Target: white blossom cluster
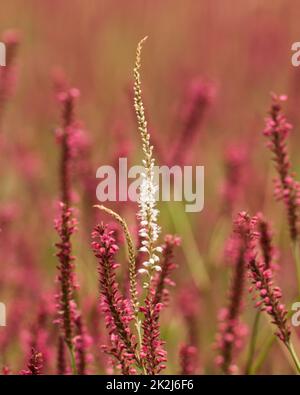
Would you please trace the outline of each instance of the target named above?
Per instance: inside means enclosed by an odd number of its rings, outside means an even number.
[[[161,246],[154,246],[159,236],[160,228],[157,223],[157,219],[159,211],[156,207],[156,194],[158,190],[158,186],[154,182],[154,174],[153,170],[154,166],[154,159],[151,157],[150,163],[150,167],[147,168],[147,162],[143,159],[143,164],[145,168],[144,172],[141,174],[142,180],[140,187],[140,193],[138,202],[140,210],[139,211],[138,216],[140,220],[141,227],[138,234],[142,237],[142,246],[140,249],[141,252],[146,252],[149,259],[143,262],[143,268],[139,269],[139,273],[145,273],[149,274],[152,270],[158,271],[162,270],[159,264],[159,257],[157,254],[162,251]]]

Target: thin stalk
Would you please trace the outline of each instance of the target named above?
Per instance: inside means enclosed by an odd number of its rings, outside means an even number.
[[[299,246],[297,242],[298,241],[294,242],[293,243],[293,248],[292,246],[296,267],[297,276],[298,290],[300,294],[300,261]]]
[[[246,366],[245,370],[245,374],[248,375],[250,374],[251,368],[252,366],[255,353],[256,343],[257,339],[258,331],[260,316],[260,312],[258,311],[257,310],[256,314],[252,329],[251,337],[250,341],[248,357]]]
[[[69,351],[70,355],[71,367],[73,375],[77,375],[77,370],[75,358],[74,351],[72,347],[70,347],[67,343],[67,347]]]
[[[254,374],[260,369],[264,362],[276,339],[278,339],[273,333],[264,343],[262,347],[262,349],[256,360],[250,369],[249,374],[252,375]],[[296,368],[297,372],[300,373],[299,369],[299,360],[296,354],[292,343],[289,344],[284,343],[284,344],[288,350],[290,355],[291,355]],[[293,311],[289,311],[288,318],[292,315]],[[279,343],[283,346],[282,342]],[[283,354],[287,355],[286,353]],[[271,325],[271,323],[268,324]]]

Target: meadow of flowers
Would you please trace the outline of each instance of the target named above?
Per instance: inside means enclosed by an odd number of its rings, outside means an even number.
[[[299,5],[296,0],[197,1],[189,0],[130,0],[121,2],[104,0],[1,0],[0,41],[6,45],[6,67],[0,66],[0,302],[6,306],[6,326],[0,326],[0,368],[3,375],[178,374],[184,375],[209,374],[300,374],[300,329],[293,304],[300,301],[300,163],[297,149],[300,143],[300,69],[291,64],[291,44],[300,40]],[[205,201],[203,211],[187,213],[183,201],[156,201],[157,186],[153,170],[156,164],[169,166],[202,165],[205,169]],[[103,165],[118,167],[119,158],[127,158],[130,165],[141,165],[143,169],[138,201],[99,202],[96,196],[97,185],[96,170]]]

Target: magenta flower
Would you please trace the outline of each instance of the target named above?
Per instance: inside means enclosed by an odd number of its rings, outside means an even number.
[[[57,358],[56,362],[57,366],[57,374],[60,375],[65,375],[67,372],[66,353],[65,343],[64,338],[63,336],[59,336],[58,340],[57,349]]]
[[[287,138],[292,127],[292,125],[288,123],[285,116],[282,112],[281,102],[286,100],[287,96],[278,96],[274,94],[272,96],[272,104],[269,117],[266,120],[266,126],[264,130],[264,134],[268,139],[268,146],[274,155],[273,159],[276,165],[276,169],[279,175],[275,182],[275,195],[278,200],[282,200],[285,204],[287,209],[289,226],[291,239],[294,241],[298,238],[298,225],[299,215],[298,210],[300,198],[299,192],[300,184],[294,179],[294,175],[291,171],[291,165],[287,150]]]

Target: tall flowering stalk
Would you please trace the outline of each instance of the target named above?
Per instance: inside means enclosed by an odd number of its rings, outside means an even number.
[[[141,63],[141,53],[143,44],[147,38],[147,36],[138,43],[136,55],[136,61],[134,71],[134,106],[136,113],[138,127],[141,137],[144,157],[142,162],[143,166],[142,179],[140,187],[139,204],[139,211],[138,215],[141,227],[139,233],[143,239],[140,251],[147,253],[147,260],[143,262],[143,267],[138,272],[146,274],[148,278],[144,285],[145,288],[149,288],[154,272],[161,270],[157,253],[161,252],[161,246],[155,246],[158,239],[160,229],[157,223],[157,219],[159,212],[156,207],[156,195],[158,188],[154,181],[154,167],[155,161],[153,157],[153,147],[150,143],[150,135],[147,128],[147,124],[142,97],[140,73]]]
[[[257,251],[257,243],[259,236],[257,229],[257,217],[251,218],[246,212],[240,212],[236,222],[236,227],[237,231],[244,240],[246,252],[247,269],[249,279],[252,285],[248,290],[254,294],[253,299],[256,300],[255,306],[259,311],[267,313],[271,317],[271,322],[275,327],[275,334],[279,339],[286,346],[292,357],[299,372],[300,372],[300,363],[292,345],[290,338],[291,333],[290,328],[287,322],[287,311],[284,305],[281,301],[282,296],[282,292],[279,287],[274,285],[272,268],[267,268],[264,260],[259,258]]]
[[[125,220],[112,210],[109,209],[102,205],[96,205],[95,207],[105,212],[113,217],[121,226],[123,230],[125,237],[127,246],[127,250],[129,263],[129,281],[130,295],[130,299],[133,309],[134,314],[135,326],[137,331],[139,347],[141,349],[142,344],[141,325],[141,321],[139,317],[139,304],[137,288],[136,273],[136,254],[134,244],[126,222]]]
[[[63,105],[63,129],[58,131],[57,136],[61,146],[61,156],[60,173],[61,193],[60,214],[55,221],[55,227],[61,240],[56,245],[58,250],[57,255],[59,262],[58,271],[59,269],[58,280],[60,286],[60,290],[57,296],[58,322],[62,330],[64,339],[70,352],[73,372],[77,371],[76,370],[73,339],[76,313],[77,308],[74,298],[75,288],[76,288],[72,249],[71,237],[76,230],[77,222],[73,215],[73,210],[71,207],[71,169],[74,147],[74,142],[73,137],[75,132],[74,127],[74,100],[78,97],[79,93],[77,89],[70,89],[69,91],[60,93],[59,98]]]
[[[101,305],[105,318],[106,326],[109,331],[111,347],[106,351],[113,356],[118,362],[123,374],[132,374],[136,373],[135,366],[136,363],[139,368],[143,368],[137,351],[137,346],[135,338],[130,329],[130,324],[134,317],[132,307],[128,300],[123,298],[119,290],[119,286],[116,280],[116,270],[119,265],[115,263],[115,255],[118,250],[112,231],[110,231],[103,225],[96,226],[92,235],[93,240],[92,245],[93,250],[98,262],[98,268],[100,279]]]
[[[241,237],[234,235],[233,239],[235,248],[232,252],[233,268],[234,272],[233,273],[232,281],[229,293],[229,297],[228,306],[220,311],[219,316],[219,332],[216,339],[216,346],[219,352],[219,354],[216,359],[217,364],[225,374],[231,374],[239,372],[235,361],[238,352],[241,348],[243,344],[243,340],[247,332],[247,328],[240,320],[240,316],[242,308],[243,297],[243,293],[245,282],[246,263],[245,260],[245,248]]]
[[[300,184],[294,180],[294,173],[291,172],[291,165],[287,150],[287,138],[292,127],[291,123],[288,123],[286,117],[282,111],[281,102],[285,101],[288,97],[284,96],[278,96],[274,94],[272,96],[272,103],[269,116],[266,120],[266,125],[264,130],[264,134],[268,139],[268,146],[274,155],[273,159],[276,165],[276,169],[278,173],[278,177],[275,181],[275,195],[278,200],[282,200],[285,204],[287,209],[290,234],[292,241],[296,241],[299,235],[298,226],[299,215],[298,210],[300,196],[299,195]]]
[[[274,94],[272,96],[272,103],[268,118],[266,120],[266,125],[264,130],[264,134],[268,139],[268,146],[274,155],[273,159],[276,165],[276,169],[278,173],[278,177],[275,181],[275,195],[278,200],[282,200],[286,206],[287,212],[290,235],[293,245],[293,250],[295,257],[298,281],[298,286],[300,291],[300,262],[298,241],[299,239],[299,214],[300,192],[300,184],[294,179],[294,174],[291,170],[291,164],[287,150],[287,138],[293,126],[289,123],[288,123],[285,115],[282,111],[281,103],[287,99],[286,95],[278,96]]]
[[[198,352],[197,347],[187,344],[183,344],[180,348],[179,354],[180,358],[180,367],[181,369],[180,374],[183,375],[194,375],[197,373],[198,363],[198,358],[197,356]]]
[[[56,295],[58,315],[56,322],[58,322],[63,332],[63,336],[67,346],[71,353],[73,364],[73,340],[74,324],[76,312],[76,304],[74,300],[75,281],[74,266],[73,262],[75,257],[72,254],[72,247],[70,239],[76,229],[77,221],[72,216],[72,209],[67,209],[65,204],[61,203],[61,216],[55,222],[55,227],[60,237],[60,241],[55,244],[58,250],[57,255],[59,262],[58,268],[59,272],[57,279],[60,286],[60,292]]]
[[[75,319],[76,335],[73,340],[75,352],[77,369],[78,374],[82,375],[86,375],[88,372],[88,364],[93,360],[91,353],[89,352],[89,348],[91,344],[92,339],[87,332],[87,329],[83,322],[82,316],[79,312]]]
[[[171,266],[167,263],[169,259],[168,252],[165,256],[165,267],[163,271],[158,254],[163,251],[162,247],[156,245],[160,233],[160,229],[157,223],[157,219],[159,212],[156,206],[156,195],[158,188],[154,181],[154,167],[155,161],[153,157],[153,147],[150,142],[150,135],[148,131],[142,96],[140,72],[141,66],[141,53],[143,44],[147,36],[138,43],[136,54],[136,59],[134,71],[134,106],[136,114],[138,126],[142,141],[143,157],[143,166],[142,179],[139,192],[139,210],[138,217],[140,221],[140,227],[139,234],[142,246],[139,251],[147,254],[147,260],[142,263],[143,268],[138,269],[139,273],[147,275],[147,279],[143,285],[147,292],[144,305],[140,307],[140,311],[145,315],[142,323],[143,333],[141,353],[144,368],[147,374],[157,374],[165,367],[166,353],[163,347],[164,342],[160,338],[159,317],[163,304],[161,301],[164,283],[168,275]],[[157,283],[156,274],[161,272],[161,276]]]
[[[273,270],[277,269],[275,264],[277,256],[277,251],[273,245],[272,236],[272,231],[270,225],[261,213],[257,213],[257,223],[259,236],[259,240],[260,248],[265,267],[267,269],[271,268]]]

